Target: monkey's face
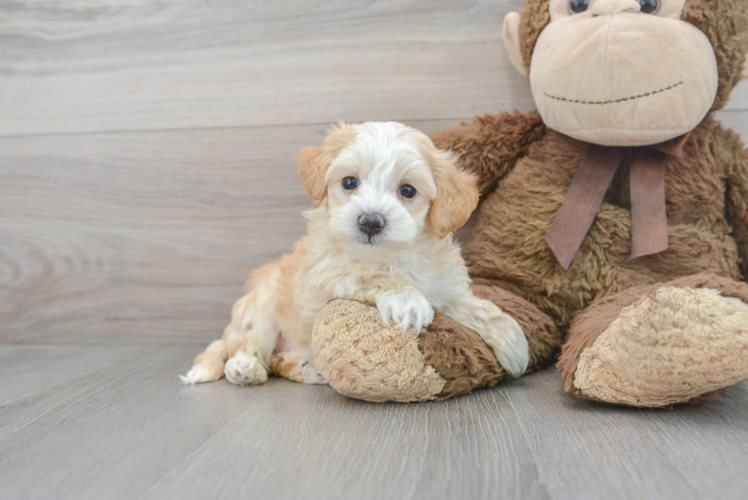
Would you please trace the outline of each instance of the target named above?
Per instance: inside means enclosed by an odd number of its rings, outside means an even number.
[[[715,53],[707,37],[698,28],[680,19],[687,0],[550,0],[551,21],[541,33],[532,56],[529,77],[534,98],[544,121],[550,128],[580,140],[608,146],[636,146],[656,144],[680,136],[695,128],[705,117],[714,103],[718,88],[718,68]]]

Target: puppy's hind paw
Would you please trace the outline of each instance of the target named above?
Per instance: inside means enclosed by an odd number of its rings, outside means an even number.
[[[182,382],[186,385],[192,385],[213,382],[221,378],[223,374],[221,367],[201,363],[193,366],[191,370],[185,375],[181,375],[179,376]]]
[[[231,359],[226,362],[224,372],[227,380],[232,383],[238,385],[257,385],[267,383],[268,375],[266,370],[257,357],[249,355],[239,350]]]
[[[191,369],[186,375],[179,375],[181,381],[186,385],[193,385],[202,383],[206,383],[214,381],[209,375],[208,370],[200,366],[196,366]]]
[[[328,383],[318,369],[310,364],[307,364],[302,367],[303,379],[303,383],[308,384],[326,385]]]
[[[521,327],[514,318],[504,313],[498,320],[496,325],[500,332],[499,339],[500,346],[492,346],[495,356],[505,371],[517,379],[526,372],[529,364],[529,345],[525,335]]]

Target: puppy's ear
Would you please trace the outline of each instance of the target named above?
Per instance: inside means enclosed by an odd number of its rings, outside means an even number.
[[[476,177],[464,171],[459,165],[458,160],[451,152],[439,151],[435,154],[435,162],[433,168],[433,174],[437,191],[437,195],[430,208],[430,223],[435,233],[441,238],[461,227],[466,223],[477,205],[479,198]]]
[[[744,79],[748,80],[748,54],[747,54],[743,69],[743,74],[742,72],[743,79]]]
[[[322,147],[309,146],[302,149],[297,155],[297,172],[307,192],[313,200],[315,208],[322,203],[326,196],[326,191],[325,174],[328,163]]]
[[[302,149],[297,155],[297,172],[307,192],[313,200],[315,208],[320,206],[324,201],[327,195],[327,186],[325,178],[328,168],[337,155],[355,136],[355,126],[342,123],[331,131],[320,147],[310,146]]]

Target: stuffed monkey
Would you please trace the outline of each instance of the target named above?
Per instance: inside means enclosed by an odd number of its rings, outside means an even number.
[[[588,399],[631,406],[660,407],[708,397],[748,378],[748,162],[748,153],[736,132],[722,128],[712,113],[724,107],[744,72],[748,47],[748,1],[736,0],[525,0],[520,12],[507,15],[502,33],[513,64],[529,81],[538,112],[490,114],[432,137],[437,147],[458,152],[466,168],[478,175],[483,200],[477,225],[463,252],[478,296],[491,300],[521,323],[530,346],[530,372],[557,360],[565,390]],[[382,324],[372,306],[335,300],[319,315],[313,341],[317,365],[335,389],[350,396],[378,401],[444,399],[509,378],[473,333],[442,314],[418,336],[399,336]]]

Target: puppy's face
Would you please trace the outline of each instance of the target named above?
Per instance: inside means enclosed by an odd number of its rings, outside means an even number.
[[[325,230],[335,241],[353,243],[358,250],[378,252],[409,247],[423,235],[429,233],[444,237],[465,223],[477,204],[478,194],[473,177],[458,169],[451,153],[437,150],[424,134],[397,123],[371,122],[359,125],[344,125],[333,131],[321,146],[306,148],[299,155],[299,174],[316,206],[326,209]]]

